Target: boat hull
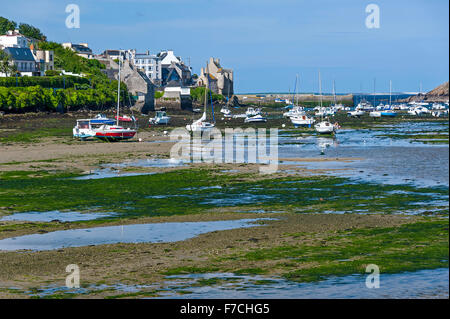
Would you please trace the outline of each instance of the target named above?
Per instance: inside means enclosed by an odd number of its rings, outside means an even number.
[[[328,122],[323,122],[316,124],[314,127],[316,132],[320,134],[334,134],[336,130],[336,127],[330,123]]]
[[[186,125],[186,129],[190,132],[206,132],[211,130],[216,126],[212,125],[206,125],[208,126],[200,125]]]
[[[267,122],[267,119],[264,117],[257,115],[252,117],[248,117],[243,121],[246,123],[254,123],[263,122]]]
[[[109,141],[117,141],[126,140],[130,139],[134,137],[136,133],[137,132],[129,130],[131,131],[126,130],[128,131],[108,132],[96,132],[96,133],[95,137],[102,140]]]

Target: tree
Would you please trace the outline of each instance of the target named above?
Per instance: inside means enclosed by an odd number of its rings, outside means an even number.
[[[0,17],[0,34],[4,34],[8,31],[11,30],[15,30],[17,26],[17,23],[13,21],[7,19],[3,17]]]
[[[154,94],[154,98],[157,99],[161,98],[164,94],[164,92],[162,91],[155,91]]]
[[[0,73],[4,73],[7,77],[8,76],[16,72],[17,72],[17,70],[16,66],[12,63],[8,54],[1,50],[0,51]]]
[[[33,38],[39,40],[45,41],[46,40],[46,36],[42,34],[42,32],[37,28],[33,26],[23,23],[22,22],[19,26],[19,32],[24,35],[28,37]]]

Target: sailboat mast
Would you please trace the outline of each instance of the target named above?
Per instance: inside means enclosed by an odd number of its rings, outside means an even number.
[[[335,85],[335,80],[333,80],[333,92],[334,102],[335,106],[337,102],[336,100],[336,96]]]
[[[323,105],[322,98],[322,90],[321,79],[321,75],[319,70],[319,86],[320,102],[321,109]]]
[[[206,116],[207,100],[207,96],[209,84],[209,73],[207,73],[207,69],[208,65],[207,64],[205,71],[206,78],[205,89],[205,94],[204,109],[204,113]]]
[[[116,114],[117,118],[116,121],[116,125],[119,125],[119,116],[120,98],[120,91],[121,73],[121,57],[122,59],[121,51],[119,51],[119,64],[118,81],[118,91],[117,106],[117,110]]]
[[[373,100],[373,107],[375,107],[376,91],[376,78],[374,78],[374,82],[373,83],[374,86],[373,97],[374,95]]]
[[[393,104],[391,102],[392,100],[392,96],[391,98],[392,94],[392,82],[390,79],[390,90],[389,105]]]

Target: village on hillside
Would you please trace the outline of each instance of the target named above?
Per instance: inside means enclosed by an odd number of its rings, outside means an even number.
[[[74,72],[75,68],[60,56],[59,52],[67,53],[60,49],[68,50],[80,58],[78,62],[82,64],[94,65],[110,80],[118,80],[119,60],[120,60],[122,75],[121,81],[125,83],[130,94],[131,105],[138,111],[145,113],[155,108],[155,96],[160,99],[160,106],[165,104],[172,107],[187,108],[192,108],[191,89],[208,86],[217,99],[230,100],[234,93],[233,86],[233,70],[222,67],[219,59],[211,57],[201,69],[199,74],[194,73],[192,67],[172,50],[163,50],[159,52],[152,53],[148,50],[144,52],[139,52],[134,49],[121,50],[113,49],[107,49],[96,55],[87,43],[65,43],[59,44],[45,42],[45,37],[38,39],[22,34],[17,28],[0,35],[0,77],[37,77],[58,76],[88,78],[92,75],[87,72]],[[91,61],[99,61],[95,64]],[[51,49],[56,46],[56,50]],[[64,68],[69,65],[69,69]]]

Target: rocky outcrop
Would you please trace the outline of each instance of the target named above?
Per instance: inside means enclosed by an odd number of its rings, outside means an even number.
[[[448,102],[449,100],[449,82],[446,82],[425,94],[420,94],[413,96],[410,97],[405,100],[406,102],[419,101],[424,101],[432,103],[433,102]]]

